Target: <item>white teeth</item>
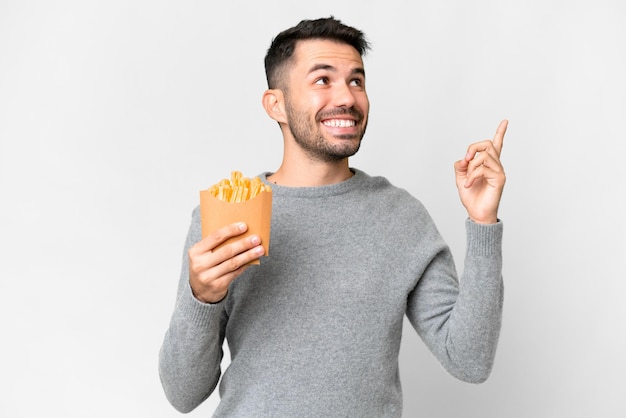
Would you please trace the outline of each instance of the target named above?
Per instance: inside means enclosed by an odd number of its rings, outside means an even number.
[[[354,120],[338,119],[333,119],[329,120],[326,120],[322,123],[326,126],[333,127],[351,127],[355,126],[356,122]]]

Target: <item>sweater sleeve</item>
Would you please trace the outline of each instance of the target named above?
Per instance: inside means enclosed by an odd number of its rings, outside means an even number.
[[[190,247],[201,239],[199,213],[197,207],[193,214],[185,245],[181,273],[174,310],[159,353],[159,373],[165,394],[170,403],[180,412],[190,412],[208,398],[217,385],[221,374],[220,365],[223,354],[222,347],[224,339],[224,301],[217,304],[206,304],[199,301],[193,296],[189,283],[189,269],[187,253]]]
[[[503,226],[501,222],[490,225],[478,225],[467,219],[466,223],[467,237],[466,254],[463,275],[459,282],[449,248],[445,246],[434,256],[409,298],[407,310],[407,316],[414,327],[431,351],[449,373],[463,381],[474,383],[484,382],[490,375],[494,360],[501,326],[503,299],[502,262],[502,238]]]

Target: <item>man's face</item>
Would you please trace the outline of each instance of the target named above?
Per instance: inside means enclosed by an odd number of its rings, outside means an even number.
[[[369,103],[365,88],[365,77],[362,59],[357,50],[346,44],[325,40],[308,40],[298,42],[289,72],[285,94],[285,107],[288,125],[295,142],[314,160],[328,162],[339,161],[353,155],[357,152],[366,129],[369,109]]]

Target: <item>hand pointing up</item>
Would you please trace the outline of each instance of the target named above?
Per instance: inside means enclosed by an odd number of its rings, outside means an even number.
[[[492,140],[486,140],[472,144],[468,147],[465,157],[454,164],[457,186],[461,200],[468,213],[469,218],[476,223],[497,223],[497,214],[498,208],[506,178],[500,159],[504,136],[509,122],[504,119],[499,125]]]

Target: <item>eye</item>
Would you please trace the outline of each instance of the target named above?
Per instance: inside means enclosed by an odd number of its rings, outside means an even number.
[[[360,78],[356,78],[350,81],[350,85],[356,87],[363,87],[364,83],[364,80]]]
[[[327,85],[329,83],[329,79],[326,77],[321,77],[317,79],[314,84],[319,85]]]

